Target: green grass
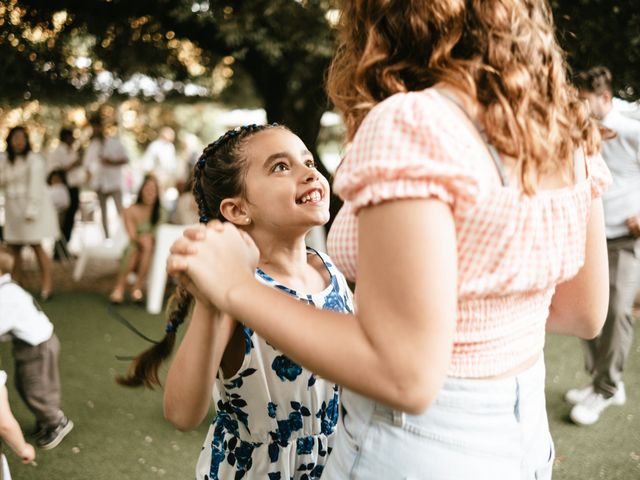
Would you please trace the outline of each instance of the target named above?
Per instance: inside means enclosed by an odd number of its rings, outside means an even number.
[[[121,387],[114,383],[115,373],[123,373],[129,363],[115,359],[117,355],[132,355],[147,347],[148,343],[133,334],[108,314],[106,296],[92,293],[59,293],[43,306],[54,325],[62,345],[59,362],[62,381],[62,408],[75,424],[75,429],[56,448],[49,451],[37,450],[37,466],[22,466],[12,452],[6,452],[13,478],[17,480],[46,479],[63,480],[100,479],[189,479],[194,477],[195,464],[207,429],[207,421],[196,431],[184,433],[178,431],[162,418],[162,392]],[[119,309],[135,326],[154,339],[162,337],[164,320],[160,315],[149,315],[141,307],[125,306]],[[25,433],[29,434],[34,428],[34,418],[21,401],[10,379],[8,383],[12,408]],[[0,345],[2,365],[12,379],[13,368],[9,343]]]
[[[122,388],[114,383],[114,376],[125,371],[127,363],[116,359],[116,355],[132,355],[148,345],[108,314],[106,295],[85,291],[58,293],[44,307],[54,324],[62,345],[60,360],[63,394],[63,410],[75,423],[75,428],[59,446],[49,451],[38,451],[37,466],[22,466],[12,452],[6,452],[15,480],[58,479],[82,480],[119,479],[141,480],[163,478],[172,479],[193,479],[195,465],[206,431],[208,421],[191,433],[180,433],[162,418],[161,392]],[[640,347],[634,347],[629,359],[625,378],[629,400],[625,406],[608,408],[599,423],[590,428],[578,427],[568,421],[569,406],[561,399],[566,389],[583,384],[588,380],[582,369],[582,354],[580,342],[572,338],[550,336],[547,341],[547,394],[550,424],[556,445],[557,457],[554,480],[632,480],[640,478],[640,377]],[[164,321],[161,315],[148,315],[141,307],[124,306],[119,309],[135,326],[154,339],[162,336]],[[27,434],[34,428],[34,418],[18,397],[10,379],[8,385],[13,412]],[[13,369],[9,343],[0,344],[1,366],[12,376]],[[92,284],[84,284],[83,289],[90,289]]]

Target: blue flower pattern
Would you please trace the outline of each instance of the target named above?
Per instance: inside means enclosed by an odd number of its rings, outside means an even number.
[[[197,480],[257,479],[278,480],[315,480],[320,478],[330,452],[339,415],[339,388],[297,364],[273,347],[247,327],[242,326],[245,343],[245,358],[239,370],[231,379],[221,379],[221,373],[216,383],[220,398],[216,405],[217,413],[212,422],[197,467]],[[331,276],[330,284],[323,292],[316,294],[301,294],[281,284],[259,269],[255,275],[260,281],[313,306],[348,313],[353,313],[352,297],[346,281],[325,254],[309,249],[309,253],[319,255]]]

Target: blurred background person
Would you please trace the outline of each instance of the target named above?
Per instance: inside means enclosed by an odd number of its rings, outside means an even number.
[[[65,174],[64,170],[59,169],[50,171],[47,177],[47,181],[49,194],[57,215],[59,228],[62,229],[66,215],[70,206],[70,196]],[[67,247],[67,240],[62,236],[55,241],[53,256],[54,260],[69,259],[72,258]]]
[[[624,365],[633,344],[633,325],[632,308],[640,282],[640,122],[625,115],[613,106],[612,74],[606,67],[598,66],[577,75],[576,81],[581,97],[588,102],[591,114],[598,122],[603,137],[602,155],[612,175],[613,183],[603,195],[603,201],[609,265],[609,303],[606,321],[600,334],[594,339],[585,341],[585,366],[593,380],[586,386],[569,390],[565,396],[566,400],[574,405],[569,416],[578,425],[590,425],[598,421],[603,411],[611,405],[623,405],[626,401],[626,392],[622,376]]]
[[[113,200],[119,215],[122,211],[122,186],[123,176],[122,172],[123,166],[129,163],[129,158],[121,141],[115,136],[109,136],[105,134],[103,122],[100,116],[95,116],[90,119],[92,134],[90,142],[84,154],[83,162],[88,174],[90,188],[96,192],[99,200],[103,228],[106,238],[110,237],[108,216],[107,201],[110,196]]]
[[[60,227],[65,246],[69,243],[74,225],[76,213],[79,207],[79,200],[80,190],[86,180],[86,173],[82,163],[81,153],[74,146],[74,138],[72,130],[66,128],[62,128],[59,134],[59,144],[49,155],[49,163],[48,168],[50,172],[57,170],[63,171],[69,196],[69,205],[65,212]],[[57,250],[54,254],[54,260],[56,257]]]
[[[162,127],[159,132],[158,137],[149,144],[142,158],[142,166],[145,173],[153,173],[157,178],[162,188],[165,189],[175,186],[179,171],[175,145],[175,133],[173,129],[169,127]]]
[[[0,186],[4,187],[5,197],[5,212],[4,239],[10,247],[15,260],[12,275],[13,279],[18,282],[22,281],[22,247],[28,245],[33,248],[42,276],[40,298],[47,301],[52,292],[52,269],[51,260],[42,245],[43,239],[57,239],[60,233],[56,213],[47,190],[46,177],[46,165],[43,157],[31,151],[31,147],[26,129],[20,125],[10,130],[6,140],[6,152],[0,156]]]
[[[160,203],[160,189],[157,179],[152,175],[146,175],[138,192],[135,203],[124,210],[123,215],[124,225],[130,240],[129,244],[123,254],[116,284],[109,298],[111,303],[118,304],[123,302],[127,279],[130,273],[136,273],[136,278],[131,291],[131,299],[137,303],[142,302],[144,295],[143,290],[146,285],[146,281],[155,243],[155,231],[158,225],[165,221],[165,215]]]

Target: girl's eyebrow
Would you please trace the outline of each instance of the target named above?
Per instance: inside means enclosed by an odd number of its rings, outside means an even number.
[[[263,168],[267,168],[274,160],[282,158],[290,159],[292,157],[288,152],[284,151],[283,152],[279,152],[269,155],[263,164]],[[312,156],[312,153],[307,149],[303,149],[301,152],[301,156]]]

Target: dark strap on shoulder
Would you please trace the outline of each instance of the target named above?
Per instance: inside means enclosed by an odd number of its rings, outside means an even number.
[[[508,180],[499,153],[493,144],[488,139],[484,127],[468,114],[468,113],[462,106],[457,98],[447,92],[437,88],[432,89],[458,107],[471,122],[477,130],[486,146],[493,160],[501,180],[501,184],[504,186],[508,185]]]

